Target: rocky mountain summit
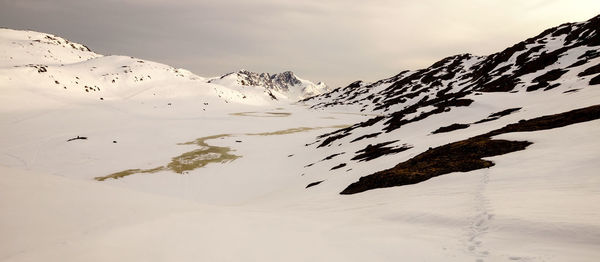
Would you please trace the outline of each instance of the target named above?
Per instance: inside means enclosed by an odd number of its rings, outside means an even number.
[[[310,81],[299,78],[292,71],[287,71],[280,73],[271,74],[267,73],[257,73],[242,69],[236,72],[229,73],[220,77],[209,79],[208,82],[231,87],[234,86],[242,87],[246,86],[251,87],[263,87],[266,93],[270,95],[272,99],[276,100],[283,97],[291,100],[295,100],[317,95],[330,91],[326,84],[322,82],[314,83]]]

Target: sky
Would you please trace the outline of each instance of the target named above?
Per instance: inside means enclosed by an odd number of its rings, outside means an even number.
[[[333,87],[344,86],[356,80],[373,81],[394,75],[406,69],[424,68],[445,57],[458,54],[490,55],[561,23],[583,21],[600,14],[600,0],[413,0],[344,0],[207,0],[203,1],[181,0],[174,1],[152,0],[0,0],[0,27],[31,30],[54,34],[86,45],[99,54],[129,55],[187,69],[203,77],[218,76],[241,69],[272,73],[292,71],[302,78],[316,82],[323,81]]]

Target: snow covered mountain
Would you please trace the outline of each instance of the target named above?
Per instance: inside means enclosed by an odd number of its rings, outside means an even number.
[[[293,101],[321,94],[330,91],[328,87],[324,83],[320,82],[316,84],[310,81],[298,78],[293,72],[289,71],[275,74],[250,72],[246,70],[238,70],[240,71],[230,73],[217,78],[208,79],[208,82],[242,90],[252,87],[262,87],[265,91],[272,99],[277,100],[282,98],[288,100]]]
[[[105,56],[92,52],[86,46],[72,42],[57,36],[37,32],[6,29],[0,29],[0,69],[5,81],[11,81],[17,85],[11,85],[16,88],[24,89],[23,86],[30,86],[42,93],[58,96],[77,97],[84,99],[104,100],[109,99],[129,99],[135,97],[143,100],[155,97],[188,97],[194,94],[203,98],[202,104],[213,100],[219,103],[235,103],[239,104],[256,105],[273,104],[272,99],[259,88],[239,90],[215,84],[206,83],[206,79],[196,75],[185,69],[179,69],[166,65],[133,57],[113,55]]]
[[[404,71],[392,77],[371,83],[357,81],[344,88],[339,88],[329,93],[305,99],[314,108],[319,108],[344,105],[352,107],[361,111],[392,112],[408,109],[406,112],[442,101],[457,99],[476,92],[542,92],[558,88],[571,92],[577,91],[569,88],[580,82],[585,82],[590,85],[600,84],[600,77],[596,75],[599,69],[593,64],[600,55],[597,47],[600,43],[598,32],[600,18],[596,17],[586,22],[565,24],[546,30],[537,36],[530,38],[500,52],[487,56],[475,56],[468,53],[445,58],[424,69],[412,71]]]
[[[433,158],[427,156],[444,153],[464,156],[448,148],[451,142],[463,143],[474,142],[468,138],[503,134],[507,124],[512,124],[511,132],[542,130],[569,125],[567,118],[577,118],[583,122],[600,118],[600,113],[596,108],[600,103],[600,94],[597,87],[600,83],[600,15],[585,22],[564,24],[547,30],[500,52],[487,56],[476,56],[464,54],[444,58],[428,68],[414,71],[404,71],[392,77],[371,83],[357,81],[349,85],[318,96],[308,98],[302,101],[316,109],[333,108],[372,113],[377,114],[370,119],[319,137],[314,143],[315,148],[329,147],[354,152],[337,158],[333,166],[343,164],[344,170],[354,169],[366,162],[389,154],[408,161],[400,163],[394,168],[388,164],[374,166],[389,166],[366,176],[344,189],[342,193],[356,193],[376,188],[417,183],[437,175],[460,171],[467,171],[474,167],[462,167],[437,174],[441,167],[437,167],[435,172],[420,171],[416,173],[409,172],[406,165],[418,157],[424,157],[423,161],[434,162]],[[556,123],[545,125],[539,124],[549,119],[539,117],[557,118]],[[582,117],[574,117],[572,110],[581,110]],[[525,125],[540,125],[537,129]],[[397,176],[394,170],[404,170]],[[492,156],[497,154],[489,152],[484,155]],[[470,145],[465,145],[472,150],[476,149]],[[421,153],[414,158],[408,157]]]
[[[459,55],[446,58],[423,70],[407,71],[373,83],[358,82],[295,103],[294,97],[321,92],[326,87],[301,80],[289,72],[276,75],[239,72],[208,80],[182,69],[126,56],[103,56],[61,38],[43,33],[0,29],[0,212],[0,260],[8,261],[330,261],[598,261],[600,237],[600,178],[600,88],[600,16],[588,21],[561,25],[490,56]]]

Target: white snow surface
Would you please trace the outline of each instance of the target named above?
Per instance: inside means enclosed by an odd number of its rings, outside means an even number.
[[[0,261],[598,261],[600,254],[600,145],[598,120],[550,130],[502,134],[497,138],[533,141],[526,150],[489,158],[497,164],[493,168],[444,175],[413,185],[373,190],[353,195],[338,195],[344,188],[361,177],[391,167],[433,147],[481,134],[521,120],[600,104],[600,89],[576,78],[560,87],[546,92],[490,93],[469,96],[475,103],[412,123],[374,138],[349,143],[358,136],[381,131],[381,123],[365,128],[326,147],[315,148],[316,137],[344,125],[350,125],[372,117],[373,112],[360,113],[353,107],[336,107],[313,110],[304,105],[273,101],[260,88],[250,92],[210,82],[190,72],[154,62],[123,56],[102,56],[66,43],[64,39],[44,41],[46,33],[0,29],[0,210]],[[97,180],[93,178],[129,169],[147,169],[166,164],[174,157],[199,147],[179,144],[222,133],[231,135],[206,141],[209,145],[229,147],[241,158],[225,163],[213,163],[183,174],[167,171],[131,175],[118,179]],[[369,144],[395,140],[415,146],[410,150],[364,162],[351,161],[356,152]],[[431,130],[454,123],[467,123],[483,119],[491,113],[520,106],[522,110],[491,122],[448,133],[432,135]],[[265,133],[302,127],[313,128],[307,131],[269,135]],[[340,163],[348,163],[343,169],[329,170]],[[86,136],[87,140],[66,141],[77,136]],[[315,187],[305,188],[309,183],[324,181]],[[327,156],[344,152],[330,160],[322,161]],[[581,89],[577,92],[562,93],[568,89]],[[597,63],[589,62],[581,70]],[[54,54],[44,58],[43,52]]]

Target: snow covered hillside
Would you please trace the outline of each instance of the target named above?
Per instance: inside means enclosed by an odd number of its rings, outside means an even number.
[[[259,73],[252,72],[245,70],[241,70],[236,72],[230,73],[217,78],[212,78],[207,81],[210,83],[215,83],[242,91],[251,88],[264,89],[265,93],[274,100],[284,99],[290,102],[308,97],[318,95],[330,91],[328,87],[324,83],[320,82],[316,84],[307,80],[298,78],[293,72],[289,71],[277,74]]]
[[[468,53],[445,58],[424,69],[412,71],[404,71],[392,77],[371,83],[357,81],[344,88],[338,88],[329,93],[305,99],[313,108],[336,107],[340,106],[351,107],[357,110],[393,113],[398,115],[400,111],[411,113],[439,102],[457,99],[478,92],[528,92],[535,93],[560,90],[564,92],[577,92],[576,87],[600,84],[600,77],[596,74],[600,69],[596,66],[600,53],[597,46],[600,45],[600,37],[598,33],[600,18],[596,17],[586,22],[565,24],[545,31],[538,35],[516,44],[500,52],[487,56],[475,56]]]
[[[157,96],[174,98],[178,97],[201,96],[203,100],[197,102],[231,103],[254,105],[272,105],[271,98],[260,90],[237,90],[219,85],[206,83],[205,79],[185,70],[150,61],[127,56],[104,56],[92,52],[86,47],[52,35],[37,32],[0,29],[0,66],[2,81],[19,92],[29,89],[34,97],[36,93],[70,99],[77,97],[81,99],[106,100],[117,99],[151,101]],[[15,105],[10,103],[2,105],[14,109]],[[7,99],[14,101],[9,95]]]
[[[93,58],[101,56],[92,52],[89,48],[80,44],[71,42],[65,39],[52,35],[29,31],[12,30],[8,29],[0,28],[1,36],[0,60],[3,66],[19,66],[29,64],[65,64],[81,62]]]
[[[289,72],[273,75],[242,71],[207,80],[185,70],[126,56],[101,56],[59,37],[35,32],[0,29],[0,212],[0,261],[445,261],[597,261],[600,257],[600,140],[596,138],[600,132],[600,16],[586,22],[561,25],[491,56],[460,55],[446,58],[423,70],[409,71],[372,83],[359,82],[296,102],[293,98],[326,90],[325,85],[313,85]]]
[[[546,30],[539,35],[519,43],[501,52],[483,57],[478,57],[466,54],[445,58],[425,69],[413,71],[405,71],[395,76],[372,83],[356,82],[328,93],[305,99],[304,103],[316,109],[332,108],[375,113],[370,119],[319,137],[312,145],[317,149],[326,147],[345,152],[354,152],[320,164],[342,165],[349,170],[378,158],[373,167],[394,166],[381,157],[393,153],[394,158],[407,160],[421,152],[433,153],[432,148],[472,137],[493,133],[507,124],[521,124],[520,121],[558,114],[555,118],[569,118],[561,113],[600,104],[599,89],[595,87],[600,84],[600,16],[586,22],[566,24]],[[434,172],[417,172],[423,179],[415,179],[410,182],[392,175],[381,176],[368,189],[415,183],[431,177]],[[536,129],[524,128],[530,131],[549,129],[566,125],[557,123]],[[471,171],[471,167],[462,167],[454,171]],[[592,108],[590,114],[596,116],[597,112]],[[584,121],[595,120],[594,116]],[[369,179],[364,177],[363,183]]]

